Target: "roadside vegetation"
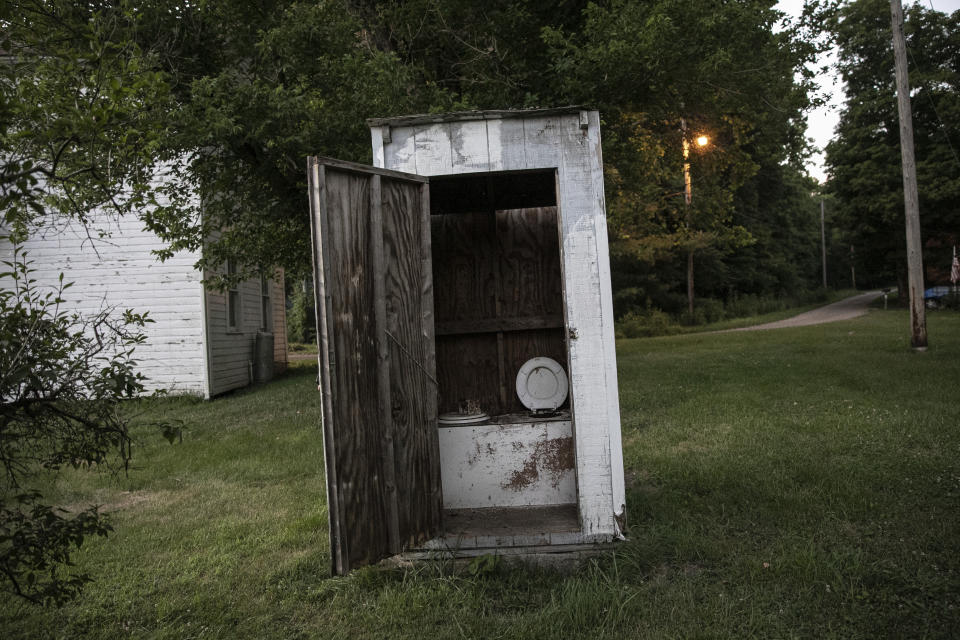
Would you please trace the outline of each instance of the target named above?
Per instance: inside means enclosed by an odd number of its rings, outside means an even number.
[[[631,311],[620,317],[616,324],[616,338],[651,337],[739,328],[781,320],[857,294],[853,289],[834,290],[818,289],[810,291],[804,291],[788,296],[761,296],[750,294],[737,296],[726,302],[713,299],[700,299],[693,315],[687,313],[669,314],[655,307]]]
[[[777,331],[622,340],[618,343],[630,538],[614,555],[597,559],[574,573],[559,574],[487,563],[458,569],[442,563],[406,569],[363,569],[345,578],[330,578],[319,401],[312,363],[299,363],[279,381],[208,402],[185,398],[158,401],[140,418],[144,424],[161,416],[182,428],[183,441],[171,446],[147,427],[136,429],[130,472],[113,476],[70,470],[63,471],[48,493],[64,504],[102,503],[116,530],[109,540],[89,539],[74,559],[95,578],[78,600],[59,608],[37,609],[12,598],[1,602],[0,627],[4,638],[463,638],[620,638],[815,637],[819,638],[952,637],[960,626],[960,540],[956,534],[960,478],[960,433],[956,430],[957,382],[960,378],[960,315],[948,311],[929,315],[931,349],[922,355],[909,351],[906,311],[891,309],[846,322]]]

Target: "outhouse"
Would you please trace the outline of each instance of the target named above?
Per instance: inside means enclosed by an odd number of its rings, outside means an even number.
[[[315,157],[308,159],[332,563],[337,574],[400,552],[447,553],[460,556],[581,550],[621,538],[626,513],[599,119],[597,111],[571,108],[434,114],[370,120],[374,167]]]

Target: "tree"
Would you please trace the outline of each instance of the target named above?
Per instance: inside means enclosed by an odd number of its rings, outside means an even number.
[[[285,268],[290,279],[299,280],[310,270],[310,257],[305,158],[314,154],[370,162],[369,132],[364,119],[389,113],[419,111],[445,105],[441,93],[391,53],[376,47],[369,29],[346,4],[332,0],[313,2],[277,0],[253,4],[221,0],[198,3],[171,1],[150,3],[153,9],[143,15],[136,37],[143,48],[164,47],[168,52],[160,61],[177,102],[167,119],[170,127],[163,140],[165,154],[175,158],[163,192],[167,204],[144,213],[147,225],[170,243],[168,251],[204,249],[198,267],[214,270],[230,257],[242,265],[235,276],[240,280],[275,265]],[[199,200],[186,196],[198,192]]]
[[[564,94],[573,101],[599,103],[605,112],[605,160],[615,168],[608,173],[608,209],[611,215],[614,249],[649,264],[710,252],[728,253],[753,242],[747,228],[734,222],[740,189],[756,175],[762,164],[799,163],[804,153],[804,111],[811,106],[808,64],[819,49],[801,25],[774,28],[782,16],[769,2],[759,1],[705,5],[689,0],[661,0],[653,3],[622,0],[605,5],[589,5],[585,27],[579,34],[548,30],[545,35],[558,57],[556,68],[563,80]],[[711,146],[692,158],[693,210],[688,213],[683,206],[681,119],[694,131],[706,133],[712,140]]]
[[[889,7],[885,2],[863,0],[842,6],[831,26],[839,49],[838,67],[848,92],[834,140],[828,145],[826,158],[830,173],[828,188],[835,197],[846,244],[856,247],[857,280],[875,286],[896,280],[905,297],[906,253],[899,139]],[[957,241],[957,230],[960,225],[960,124],[960,11],[949,15],[916,5],[906,8],[905,34],[909,56],[921,223],[926,262],[949,274],[950,244]]]
[[[60,603],[76,595],[90,576],[68,572],[71,550],[80,546],[87,535],[105,536],[112,529],[96,506],[74,515],[44,503],[42,494],[31,486],[39,473],[57,472],[63,466],[81,467],[108,466],[115,461],[125,466],[130,457],[129,413],[119,403],[137,398],[143,391],[143,376],[135,371],[134,348],[144,340],[141,330],[150,319],[129,310],[117,315],[107,308],[91,318],[68,313],[60,308],[69,285],[62,278],[55,290],[43,289],[32,281],[29,259],[14,243],[13,259],[2,263],[7,270],[0,275],[11,282],[13,287],[0,289],[0,443],[1,478],[0,483],[0,571],[14,593],[36,603]]]
[[[462,108],[500,108],[582,103],[602,108],[610,217],[615,249],[659,265],[689,253],[725,255],[750,243],[750,234],[734,221],[737,190],[765,163],[796,162],[803,152],[803,109],[809,105],[806,64],[817,50],[803,24],[773,29],[782,17],[767,0],[705,5],[691,0],[617,1],[601,5],[572,0],[547,5],[529,0],[478,3],[459,0],[418,0],[407,2],[269,0],[251,5],[226,1],[156,0],[136,3],[136,26],[113,32],[151,53],[169,83],[171,111],[155,149],[169,160],[170,170],[162,205],[145,212],[146,223],[170,243],[170,250],[204,248],[200,267],[215,268],[231,257],[248,267],[235,277],[280,264],[297,280],[309,266],[308,226],[302,157],[316,153],[361,161],[370,160],[366,117]],[[715,143],[693,163],[695,195],[689,218],[676,194],[682,190],[679,119],[710,133]],[[199,189],[200,201],[187,197]]]
[[[131,40],[118,37],[138,21],[135,13],[125,4],[27,0],[3,5],[4,56],[0,69],[0,202],[4,240],[12,242],[13,254],[0,271],[0,444],[0,569],[8,589],[35,603],[59,603],[74,596],[89,577],[69,571],[71,553],[89,535],[106,535],[111,529],[103,514],[93,507],[74,515],[50,505],[37,488],[40,477],[67,466],[103,469],[126,463],[130,456],[129,403],[144,390],[133,354],[148,318],[131,311],[110,309],[86,318],[60,309],[70,283],[34,283],[27,257],[17,246],[27,235],[63,217],[90,222],[90,212],[101,209],[125,216],[155,201],[153,178],[164,159],[156,144],[169,105],[166,79],[153,69],[154,56]],[[102,231],[88,226],[92,238]]]

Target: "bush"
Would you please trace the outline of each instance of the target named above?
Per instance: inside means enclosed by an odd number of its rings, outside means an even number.
[[[617,324],[617,331],[618,337],[631,338],[660,336],[675,333],[676,329],[670,316],[659,309],[650,309],[643,312],[633,311],[626,314]]]
[[[313,288],[309,286],[304,287],[300,284],[295,284],[292,296],[292,306],[287,312],[287,319],[288,341],[292,343],[313,343],[316,339],[316,329]]]
[[[62,310],[63,292],[70,287],[61,274],[58,287],[46,292],[35,285],[25,253],[14,243],[12,260],[3,262],[4,288],[0,288],[0,420],[2,431],[0,446],[0,569],[8,590],[34,603],[61,603],[74,597],[90,577],[69,571],[71,553],[90,535],[105,536],[111,529],[95,506],[72,516],[65,510],[43,504],[43,496],[34,487],[43,475],[57,472],[63,466],[105,469],[116,463],[125,468],[130,456],[127,401],[137,398],[144,390],[142,374],[135,372],[134,347],[145,339],[142,329],[150,320],[129,310],[117,315],[109,309],[88,317]]]
[[[677,325],[689,327],[715,323],[727,319],[751,317],[784,310],[807,304],[826,302],[830,301],[831,293],[828,289],[819,288],[810,290],[800,290],[789,296],[761,296],[754,294],[736,294],[725,302],[711,298],[696,298],[693,314],[688,313],[686,297],[678,293],[664,298],[671,306],[666,308],[670,313],[654,307],[630,310],[617,322],[617,337],[627,338],[666,335],[679,332]],[[626,302],[636,297],[636,290],[630,289],[620,302]]]
[[[702,311],[706,323],[711,323],[720,321],[726,318],[727,314],[723,302],[719,300],[706,298],[700,300],[695,303]]]
[[[960,310],[960,293],[951,292],[951,293],[939,299],[939,308],[941,309],[957,311]]]

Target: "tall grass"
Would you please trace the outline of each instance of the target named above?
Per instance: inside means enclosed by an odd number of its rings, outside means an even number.
[[[957,427],[960,368],[960,315],[943,313],[929,315],[931,350],[921,354],[910,351],[906,312],[890,310],[848,322],[778,331],[624,340],[618,343],[630,538],[617,552],[566,574],[506,567],[478,577],[442,564],[402,569],[365,568],[345,578],[329,577],[318,399],[312,368],[300,368],[272,385],[208,402],[175,399],[156,404],[150,413],[183,421],[184,443],[173,445],[142,431],[134,470],[116,479],[81,472],[62,474],[54,488],[66,504],[100,503],[114,511],[115,535],[83,546],[77,561],[98,578],[78,601],[60,609],[40,610],[3,599],[0,627],[4,638],[888,638],[951,638],[960,630],[960,438]]]

